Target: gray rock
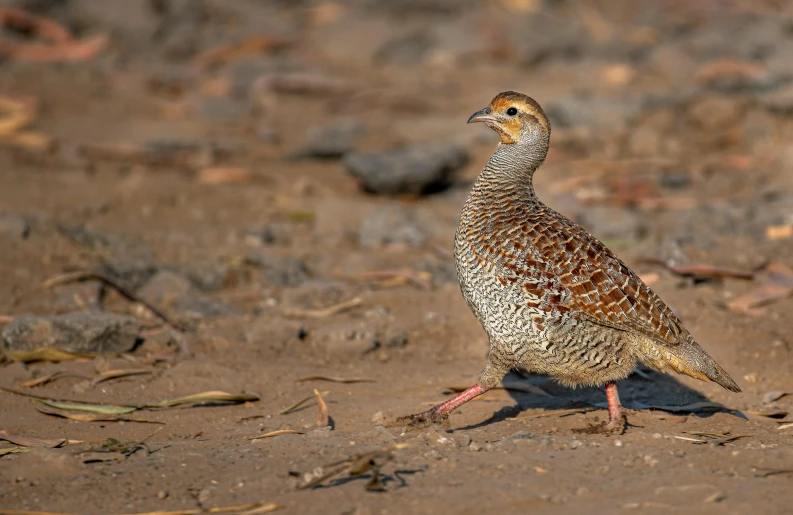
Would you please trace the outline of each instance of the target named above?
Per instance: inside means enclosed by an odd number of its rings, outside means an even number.
[[[304,148],[298,152],[298,157],[307,157],[325,159],[340,158],[349,152],[353,150],[356,139],[363,131],[364,127],[360,122],[353,120],[340,120],[312,128],[308,134],[308,140]]]
[[[398,327],[388,327],[385,331],[382,337],[383,345],[387,348],[397,349],[406,347],[408,340],[408,333],[404,328]]]
[[[196,106],[194,111],[197,118],[208,122],[221,123],[238,122],[243,120],[247,117],[249,110],[246,104],[230,97],[208,97],[200,101]]]
[[[106,256],[102,265],[97,268],[98,272],[118,281],[127,287],[134,290],[140,287],[156,273],[158,268],[154,262],[151,248],[140,238],[88,229],[81,227],[62,227],[58,230],[65,236],[74,242],[92,249],[103,251]]]
[[[26,238],[29,234],[30,228],[28,222],[21,216],[13,214],[0,214],[0,237],[6,237],[20,239]]]
[[[176,273],[169,271],[160,271],[155,274],[146,284],[137,291],[138,295],[145,300],[157,305],[170,305],[180,296],[189,292],[192,288],[190,281],[186,278]]]
[[[204,261],[170,265],[163,267],[185,278],[195,287],[204,292],[211,292],[216,291],[224,287],[232,281],[232,267],[227,263],[219,261],[209,260],[211,261]]]
[[[225,317],[241,316],[243,312],[231,304],[197,293],[187,293],[176,298],[170,309],[182,318],[191,318],[195,319]]]
[[[692,183],[691,175],[685,170],[674,170],[665,172],[660,175],[660,183],[663,187],[676,190],[690,187]]]
[[[377,51],[374,55],[375,62],[379,64],[394,64],[408,66],[416,65],[420,63],[428,52],[435,46],[435,41],[425,30],[414,30],[405,34],[401,34],[385,42]]]
[[[288,224],[281,222],[271,222],[258,229],[251,231],[251,234],[259,238],[262,244],[269,245],[277,245],[275,244],[287,245],[292,241],[292,237],[291,233],[292,229]]]
[[[15,317],[13,321],[3,328],[2,337],[4,348],[10,350],[32,350],[43,347],[55,347],[74,352],[118,354],[131,350],[139,336],[140,325],[134,317],[109,313],[74,312],[69,314],[49,316],[26,315]]]
[[[52,314],[61,314],[84,310],[100,310],[101,283],[97,280],[77,283],[67,284],[57,286],[50,290],[46,300],[43,301],[42,307],[42,311]]]
[[[351,297],[353,293],[348,282],[319,279],[309,280],[298,286],[284,289],[281,294],[281,303],[289,308],[312,309],[318,309],[341,302]]]
[[[405,245],[411,247],[420,247],[424,245],[425,236],[417,221],[413,212],[404,206],[395,204],[377,210],[364,217],[359,233],[359,245],[364,248],[392,245]]]
[[[269,285],[282,287],[291,286],[298,286],[308,279],[310,274],[307,266],[303,260],[293,256],[282,256],[273,252],[269,252],[263,249],[256,249],[250,253],[246,258],[246,263],[262,268],[262,278],[265,283]]]
[[[367,320],[358,320],[351,322],[340,322],[333,324],[323,324],[311,333],[310,339],[312,346],[334,355],[358,356],[380,348],[380,331],[378,323]]]
[[[447,188],[452,182],[456,171],[468,163],[469,155],[464,148],[456,144],[433,144],[418,144],[391,151],[371,153],[352,153],[345,156],[344,163],[348,171],[360,181],[365,190],[376,194],[391,195],[409,194],[416,195],[432,193]]]
[[[506,438],[506,440],[510,440],[514,441],[519,440],[531,440],[535,439],[535,435],[528,431],[519,431]]]
[[[778,115],[787,116],[793,116],[793,86],[789,86],[760,97],[759,101],[768,111]]]
[[[571,60],[580,57],[588,47],[592,47],[588,37],[582,37],[586,32],[579,23],[571,23],[567,20],[557,19],[538,12],[525,17],[516,17],[512,22],[521,64],[528,67],[535,67],[556,60]]]
[[[241,310],[230,304],[210,297],[194,290],[190,280],[183,276],[170,271],[160,271],[149,280],[143,287],[138,290],[138,294],[144,299],[159,307],[173,316],[182,319],[198,319],[231,316],[238,316],[242,314]]]
[[[157,265],[145,257],[132,255],[116,255],[118,256],[109,257],[107,261],[98,267],[98,272],[118,281],[132,290],[136,290],[144,284],[156,273],[158,269]]]

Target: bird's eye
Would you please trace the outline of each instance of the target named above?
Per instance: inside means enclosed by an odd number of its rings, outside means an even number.
[[[515,116],[518,112],[517,108],[513,107],[511,107],[507,109],[506,114],[510,116]]]

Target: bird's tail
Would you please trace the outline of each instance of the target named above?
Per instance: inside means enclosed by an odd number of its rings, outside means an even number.
[[[713,381],[729,391],[741,392],[740,388],[724,369],[701,347],[690,337],[685,341],[675,346],[646,342],[642,342],[637,346],[640,359],[649,366],[663,372],[673,371],[705,381]]]

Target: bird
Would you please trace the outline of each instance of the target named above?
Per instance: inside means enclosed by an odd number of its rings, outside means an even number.
[[[615,382],[629,376],[640,362],[660,372],[675,372],[716,383],[733,392],[741,392],[738,385],[695,340],[672,310],[609,248],[582,227],[544,204],[535,194],[533,176],[547,158],[552,126],[540,105],[530,96],[507,90],[495,96],[488,106],[472,114],[466,123],[484,123],[501,137],[496,150],[477,178],[464,205],[454,239],[454,257],[462,295],[490,339],[486,364],[475,384],[453,398],[426,411],[396,419],[413,429],[440,423],[448,426],[448,413],[499,384],[513,367],[550,376],[567,387],[586,386],[605,387],[609,419],[599,428],[607,432],[624,432],[626,421]]]

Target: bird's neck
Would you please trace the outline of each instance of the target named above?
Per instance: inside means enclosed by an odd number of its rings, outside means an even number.
[[[480,174],[475,186],[474,190],[480,189],[484,191],[489,191],[497,194],[512,193],[525,197],[537,198],[533,187],[533,177],[534,173],[544,161],[547,153],[547,145],[541,145],[501,144],[491,158]]]

